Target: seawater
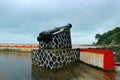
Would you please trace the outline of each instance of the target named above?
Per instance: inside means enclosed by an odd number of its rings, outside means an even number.
[[[105,71],[99,68],[94,67],[81,62],[80,61],[67,66],[67,67],[60,69],[51,71],[40,67],[36,67],[36,66],[32,64],[31,57],[31,53],[27,53],[13,52],[0,52],[0,80],[119,80],[120,78],[120,72],[118,71]]]
[[[25,53],[11,52],[1,52],[0,55],[0,80],[32,80],[31,77],[32,76],[31,72],[32,68],[31,61],[31,53]]]

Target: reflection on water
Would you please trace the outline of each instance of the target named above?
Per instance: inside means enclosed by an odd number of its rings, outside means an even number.
[[[36,66],[32,66],[32,74],[33,80],[70,80],[79,78],[79,74],[80,76],[79,71],[79,70],[73,68],[78,68],[77,65],[78,64],[73,64],[75,65],[72,65],[63,69],[55,71],[56,70],[52,71],[46,70],[42,68],[37,68]]]
[[[27,53],[15,52],[0,52],[0,56],[4,55],[9,56],[14,56],[24,58],[29,58],[30,60],[31,56],[31,53]]]
[[[37,68],[36,66],[32,66],[32,76],[33,80],[119,80],[120,78],[120,74],[119,72],[111,71],[104,71],[100,69],[93,67],[92,67],[81,62],[76,62],[78,63],[73,64],[66,68],[60,70],[54,71],[50,72],[52,71],[45,70],[41,68]]]
[[[100,69],[87,65],[81,62],[73,63],[75,64],[69,65],[69,66],[62,69],[61,70],[51,71],[41,68],[39,68],[31,64],[31,53],[0,53],[0,80],[120,80],[120,72],[114,71],[104,71]]]
[[[31,80],[31,62],[30,53],[0,53],[0,80]]]

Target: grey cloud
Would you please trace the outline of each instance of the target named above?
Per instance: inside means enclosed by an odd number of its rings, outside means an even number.
[[[35,37],[39,34],[38,33],[44,30],[52,29],[52,28],[60,26],[65,25],[68,23],[72,23],[73,27],[72,29],[72,33],[76,32],[80,34],[85,34],[86,36],[90,34],[94,35],[96,33],[103,29],[105,28],[103,27],[109,27],[105,29],[108,29],[120,25],[119,22],[120,18],[119,16],[120,12],[119,10],[120,8],[119,3],[120,1],[118,0],[112,1],[114,0],[59,0],[61,1],[53,0],[50,1],[46,0],[16,0],[1,0],[0,3],[0,32],[10,33],[15,34],[15,33],[20,34],[22,35],[27,34],[31,35]],[[76,34],[72,34],[72,37],[76,36]],[[80,35],[78,35],[82,37],[84,36]],[[73,40],[74,42],[76,41],[74,40]]]

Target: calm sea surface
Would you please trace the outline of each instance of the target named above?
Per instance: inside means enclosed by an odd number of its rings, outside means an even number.
[[[78,62],[74,64],[70,65],[67,67],[63,69],[55,71],[50,71],[45,69],[39,68],[35,66],[32,65],[31,57],[31,53],[20,53],[16,52],[18,53],[13,52],[15,53],[9,52],[1,52],[0,55],[0,80],[120,80],[120,72],[118,71],[104,71],[101,69],[87,65],[81,62]]]

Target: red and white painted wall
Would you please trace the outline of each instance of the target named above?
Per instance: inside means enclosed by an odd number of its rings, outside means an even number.
[[[115,70],[120,71],[120,62],[115,62]]]
[[[115,70],[115,66],[114,55],[112,51],[108,50],[103,50],[89,49],[80,49],[80,60],[85,63],[98,67],[103,69],[104,70]]]

